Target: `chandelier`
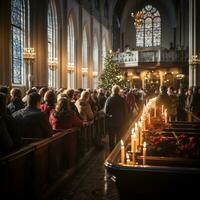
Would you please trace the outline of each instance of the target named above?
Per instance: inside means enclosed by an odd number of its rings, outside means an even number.
[[[132,18],[133,16],[134,25],[137,29],[138,28],[142,26],[143,24],[144,11],[139,11],[135,13],[132,12],[131,15]]]
[[[200,54],[199,56],[197,55],[192,55],[191,62],[192,65],[195,65],[200,64]]]

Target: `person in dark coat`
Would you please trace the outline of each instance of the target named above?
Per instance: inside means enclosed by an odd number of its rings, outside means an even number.
[[[190,109],[195,116],[198,116],[200,111],[200,94],[198,93],[198,89],[199,88],[195,87],[193,93],[191,97],[190,104]]]
[[[21,128],[21,136],[27,138],[46,138],[51,136],[52,135],[52,131],[51,126],[45,115],[45,114],[40,111],[41,100],[41,96],[38,93],[34,92],[30,94],[29,93],[27,100],[27,105],[25,108],[13,113],[13,117],[17,120],[18,123]]]
[[[10,92],[11,97],[11,101],[8,105],[7,107],[9,110],[11,114],[19,110],[24,108],[25,106],[24,107],[24,102],[22,100],[22,95],[21,90],[17,88],[13,88]]]
[[[186,107],[186,97],[184,91],[184,89],[183,88],[179,88],[178,95],[177,111],[177,120],[180,121],[185,121],[187,116],[185,109]]]
[[[99,110],[102,110],[104,107],[106,100],[105,93],[104,95],[103,89],[99,89],[98,100]]]
[[[121,133],[125,125],[126,125],[128,113],[128,109],[126,101],[119,95],[120,91],[120,87],[116,85],[115,84],[112,88],[112,94],[106,101],[105,105],[104,110],[107,116],[108,116],[106,120],[106,128],[108,132],[109,138],[109,142],[110,150],[112,150],[120,139],[121,139]]]
[[[16,121],[11,115],[7,114],[6,105],[6,96],[4,93],[0,93],[0,154],[7,153],[15,149],[16,148],[20,147],[21,143],[20,137],[19,134],[19,129]]]
[[[171,104],[171,100],[167,93],[167,87],[165,86],[161,86],[160,89],[160,93],[157,97],[156,102],[157,107],[162,107],[160,106],[164,105],[164,108],[167,109],[167,112],[170,112]]]

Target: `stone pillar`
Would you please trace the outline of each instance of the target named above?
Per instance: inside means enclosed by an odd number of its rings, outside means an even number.
[[[192,55],[196,55],[197,54],[196,49],[196,0],[190,0],[189,3],[189,59],[191,59]],[[189,67],[189,86],[196,86],[196,65],[192,65],[190,62]]]

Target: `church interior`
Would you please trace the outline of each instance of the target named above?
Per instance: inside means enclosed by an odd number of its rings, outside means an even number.
[[[196,0],[12,0],[0,0],[0,181],[0,193],[5,199],[58,200],[99,200],[144,199],[148,198],[159,199],[175,196],[192,198],[198,196],[198,183],[200,176],[200,41],[198,37],[200,33],[200,16],[198,12],[200,1]]]

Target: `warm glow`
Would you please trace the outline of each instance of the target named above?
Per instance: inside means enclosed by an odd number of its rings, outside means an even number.
[[[143,145],[144,148],[146,148],[146,142],[144,142]]]
[[[124,143],[122,139],[121,142],[121,146],[124,146]]]
[[[134,135],[135,131],[133,127],[132,130],[132,135]]]
[[[34,48],[24,48],[23,51],[23,59],[32,60],[34,60],[36,56],[36,53]]]
[[[126,153],[126,157],[128,161],[130,158],[129,159],[129,155],[130,154]]]

